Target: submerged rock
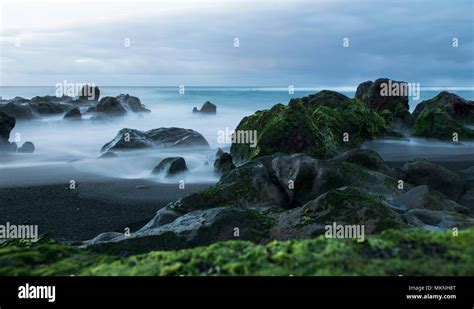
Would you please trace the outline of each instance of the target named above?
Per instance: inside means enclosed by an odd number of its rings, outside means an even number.
[[[138,97],[127,95],[129,94],[120,94],[119,96],[115,96],[119,103],[128,110],[134,113],[145,112],[150,112],[150,110],[148,109],[143,105]]]
[[[79,108],[73,108],[64,115],[64,119],[66,119],[77,120],[82,118],[82,115]]]
[[[212,114],[216,114],[216,112],[217,108],[215,104],[211,103],[210,101],[206,101],[202,106],[200,110],[198,110],[195,106],[193,109],[193,113],[199,113]]]
[[[466,215],[455,212],[445,211],[439,211],[423,209],[413,209],[404,214],[403,216],[407,223],[414,227],[419,227],[431,230],[443,230],[455,228],[462,229],[474,225],[474,218],[470,217]]]
[[[8,142],[10,135],[11,132],[15,126],[16,125],[16,121],[15,117],[10,116],[4,112],[0,112],[0,143],[3,143]]]
[[[111,150],[132,150],[148,148],[175,147],[191,147],[195,146],[202,147],[209,147],[209,145],[203,136],[199,133],[191,129],[173,128],[160,128],[147,131],[141,131],[127,128],[120,130],[114,139],[103,146],[101,152],[105,152]]]
[[[187,172],[188,170],[185,160],[181,157],[170,157],[164,159],[156,166],[152,172],[152,174],[161,175],[165,176],[166,177],[172,177],[184,172]]]
[[[11,100],[7,103],[0,105],[0,112],[4,112],[10,116],[14,117],[19,120],[28,120],[36,118],[29,104],[22,101],[27,99],[20,98],[16,98]]]
[[[113,97],[104,97],[98,102],[96,106],[89,109],[88,112],[92,112],[104,114],[108,116],[123,116],[127,114],[127,111],[117,99]]]
[[[34,143],[27,141],[22,146],[18,148],[17,152],[22,153],[33,153],[35,149]]]
[[[99,157],[99,159],[103,159],[114,158],[118,157],[118,156],[115,152],[109,151],[108,151],[104,153]]]

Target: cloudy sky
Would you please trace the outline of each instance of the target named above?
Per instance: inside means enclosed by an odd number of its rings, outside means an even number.
[[[329,86],[351,86],[365,80],[386,77],[420,83],[424,86],[474,86],[474,0],[443,1],[433,0],[392,1],[388,0],[334,1],[327,0],[299,1],[266,0],[256,4],[251,1],[136,1],[130,0],[74,1],[1,0],[0,67],[0,85],[52,85],[64,81],[103,85],[170,86],[181,85],[287,86],[306,87]],[[457,38],[459,47],[453,48],[453,38]],[[344,38],[348,39],[349,47],[344,47]],[[236,37],[240,46],[234,46]]]

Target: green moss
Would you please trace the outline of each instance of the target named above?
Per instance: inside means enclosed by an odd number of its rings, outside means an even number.
[[[229,241],[216,243],[208,246],[176,251],[157,251],[125,258],[95,254],[85,250],[65,245],[38,243],[27,247],[12,243],[0,247],[0,275],[169,275],[173,276],[184,275],[352,275],[383,275],[390,276],[405,275],[431,275],[435,276],[474,275],[474,228],[459,231],[459,236],[454,237],[451,232],[432,232],[420,230],[389,230],[377,235],[369,235],[363,243],[347,239],[327,239],[322,236],[314,239],[306,240],[274,241],[265,245],[260,245],[243,241]],[[35,255],[34,260],[27,258]]]
[[[460,141],[464,139],[474,139],[474,131],[467,128],[460,122],[451,117],[449,113],[438,107],[432,108],[426,107],[418,117],[413,128],[413,133],[415,136],[419,136],[431,138],[436,138],[446,140],[453,140],[453,133],[457,133]]]

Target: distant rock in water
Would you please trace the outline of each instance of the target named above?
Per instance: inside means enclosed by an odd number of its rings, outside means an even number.
[[[175,176],[180,173],[182,173],[188,171],[188,169],[185,161],[184,158],[180,157],[170,157],[162,160],[155,168],[152,172],[152,174],[158,175],[162,175],[166,177],[171,177]]]
[[[367,104],[368,107],[375,111],[380,112],[387,110],[393,113],[395,117],[404,117],[409,114],[408,93],[408,83],[401,81],[396,81],[385,78],[379,78],[373,82],[371,81],[367,81],[359,84],[356,91],[355,98],[362,101]]]
[[[113,97],[105,97],[100,100],[96,106],[89,109],[88,112],[92,112],[104,114],[110,116],[122,116],[127,114],[127,111],[117,99]]]
[[[35,149],[34,143],[27,141],[19,148],[18,148],[17,152],[22,153],[33,153]]]
[[[82,118],[81,112],[80,112],[79,108],[73,108],[73,109],[66,113],[64,117],[64,119],[66,119],[77,120]]]
[[[200,110],[198,110],[195,106],[193,109],[193,113],[199,113],[212,114],[216,114],[216,112],[217,108],[215,104],[211,103],[210,101],[206,101],[202,106]]]
[[[141,102],[138,97],[127,95],[129,94],[121,94],[115,98],[122,104],[122,106],[126,109],[130,111],[135,113],[144,112],[150,112],[150,110],[146,108],[145,107]]]
[[[221,175],[229,172],[235,168],[235,166],[232,161],[232,156],[228,153],[222,153],[219,157],[214,163],[214,172]]]
[[[194,146],[205,147],[209,147],[209,145],[205,138],[199,133],[190,129],[177,128],[173,127],[171,128],[160,128],[147,131],[141,131],[133,129],[125,128],[119,131],[115,138],[111,141],[103,146],[101,151],[104,152],[111,150],[132,150],[148,148],[177,147],[190,147]]]
[[[16,98],[6,101],[6,103],[0,104],[0,111],[5,113],[20,120],[28,120],[36,118],[29,104],[29,100],[20,97],[16,97]]]
[[[84,85],[81,90],[79,96],[79,100],[84,101],[95,101],[95,102],[99,101],[100,95],[100,91],[99,87],[95,86],[88,85]]]

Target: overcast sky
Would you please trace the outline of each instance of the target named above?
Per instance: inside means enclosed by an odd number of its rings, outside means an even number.
[[[352,86],[366,80],[384,77],[420,83],[424,86],[474,86],[474,0],[364,1],[263,1],[258,4],[248,1],[125,1],[71,1],[1,0],[0,66],[0,85],[53,85],[63,81],[102,85],[173,86],[177,85],[226,86],[281,86],[294,85],[298,87],[335,86]],[[453,38],[458,38],[460,47],[452,48]],[[344,38],[349,38],[349,47],[343,47]],[[239,47],[234,46],[235,38],[239,39]],[[125,46],[128,38],[130,47]]]

